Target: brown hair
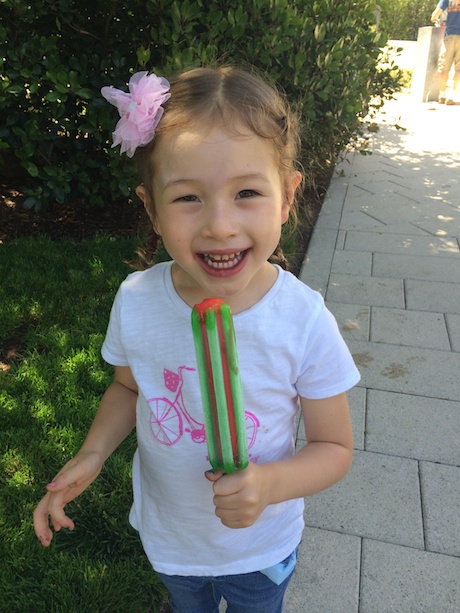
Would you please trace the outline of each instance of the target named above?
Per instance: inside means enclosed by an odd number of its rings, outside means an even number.
[[[185,130],[193,124],[219,125],[231,134],[238,135],[238,127],[242,125],[260,137],[271,140],[279,167],[283,186],[286,192],[293,172],[297,169],[297,161],[299,146],[299,129],[297,116],[290,108],[284,96],[273,86],[253,73],[229,66],[216,68],[200,68],[188,71],[171,80],[171,97],[164,105],[165,112],[157,127],[154,139],[146,146],[137,149],[135,156],[143,183],[148,195],[150,204],[154,208],[152,189],[155,172],[153,150],[160,139],[177,130]],[[151,227],[146,248],[138,251],[140,259],[137,264],[143,269],[152,265],[161,239]],[[287,263],[279,246],[272,256],[283,268],[287,268]],[[295,224],[297,218],[295,202],[290,212]],[[154,219],[154,210],[148,212]]]

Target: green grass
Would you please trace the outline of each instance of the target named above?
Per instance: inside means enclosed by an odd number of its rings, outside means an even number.
[[[132,258],[136,243],[129,239],[113,239],[101,236],[93,240],[78,242],[67,240],[54,242],[47,239],[20,240],[0,245],[0,406],[0,612],[21,613],[141,612],[158,611],[164,593],[143,552],[137,535],[128,523],[131,494],[130,468],[136,440],[132,434],[109,459],[102,474],[87,492],[69,505],[69,513],[76,523],[75,532],[61,531],[48,549],[43,549],[36,539],[32,525],[32,511],[44,492],[44,486],[67,460],[79,449],[95,413],[101,396],[111,380],[112,370],[101,358],[100,351],[114,294],[130,268],[122,261]]]

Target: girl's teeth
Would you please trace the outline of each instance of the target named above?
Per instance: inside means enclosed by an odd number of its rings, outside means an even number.
[[[216,269],[221,269],[230,268],[237,265],[241,260],[243,256],[243,252],[239,252],[237,253],[228,254],[222,255],[214,255],[204,254],[203,257],[206,263],[210,266]]]

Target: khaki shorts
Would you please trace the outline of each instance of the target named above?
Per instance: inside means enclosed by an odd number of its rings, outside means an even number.
[[[460,73],[460,35],[450,35],[444,37],[442,49],[439,57],[438,66],[439,72],[448,72],[453,64],[455,64],[455,71]]]

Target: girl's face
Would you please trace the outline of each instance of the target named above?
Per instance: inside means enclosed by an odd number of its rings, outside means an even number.
[[[230,305],[234,313],[247,309],[263,297],[275,282],[277,275],[275,268],[267,261],[279,243],[282,225],[287,221],[296,188],[300,180],[300,173],[294,173],[287,190],[283,187],[272,144],[247,131],[242,131],[240,136],[233,136],[216,126],[210,130],[194,130],[174,134],[159,141],[154,151],[155,178],[153,186],[154,210],[142,185],[137,192],[144,202],[157,231],[161,236],[165,247],[173,260],[172,276],[176,291],[190,307],[208,297],[219,297]]]

